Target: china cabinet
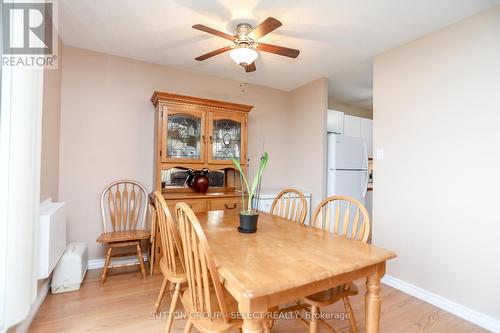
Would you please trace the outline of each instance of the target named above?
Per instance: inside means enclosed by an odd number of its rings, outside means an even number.
[[[180,95],[156,91],[150,99],[155,108],[155,133],[154,190],[161,191],[169,208],[173,213],[176,202],[186,202],[196,212],[212,210],[239,210],[241,206],[240,178],[230,158],[235,157],[241,161],[242,169],[246,171],[247,159],[247,130],[248,114],[253,106]],[[207,193],[196,193],[190,188],[186,186],[187,170],[209,168],[210,187]],[[159,272],[158,262],[161,257],[158,241],[154,263],[154,271]]]

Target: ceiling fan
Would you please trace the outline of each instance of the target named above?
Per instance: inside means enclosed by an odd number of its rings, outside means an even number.
[[[194,59],[198,61],[201,61],[230,50],[230,57],[239,65],[243,66],[246,72],[252,72],[256,70],[255,61],[258,56],[257,50],[271,53],[292,58],[296,58],[301,51],[298,50],[270,44],[260,43],[256,41],[281,26],[283,23],[272,17],[270,17],[254,28],[249,23],[241,23],[237,25],[233,35],[228,34],[211,28],[204,25],[198,24],[194,25],[193,28],[217,36],[224,38],[233,42],[234,44],[209,52]]]

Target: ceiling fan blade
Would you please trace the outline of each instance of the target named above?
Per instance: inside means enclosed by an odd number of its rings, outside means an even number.
[[[235,37],[226,33],[213,29],[204,25],[198,24],[194,25],[193,24],[192,28],[211,34],[217,36],[233,41],[235,40]]]
[[[227,46],[210,52],[195,58],[195,60],[200,61],[202,61],[214,56],[230,50],[232,49],[232,46]]]
[[[300,51],[298,50],[284,47],[275,45],[262,43],[258,43],[257,45],[257,49],[261,51],[272,53],[292,58],[296,58],[299,55]]]
[[[256,67],[255,62],[250,63],[252,64],[246,65],[244,67],[246,72],[252,72],[256,70]]]
[[[264,21],[256,27],[253,29],[252,33],[255,40],[257,40],[262,37],[273,31],[279,27],[282,26],[282,23],[276,19],[272,17],[269,17]]]

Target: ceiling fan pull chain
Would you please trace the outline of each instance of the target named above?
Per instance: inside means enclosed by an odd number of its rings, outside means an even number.
[[[246,71],[243,71],[242,74],[242,82],[240,84],[240,88],[242,93],[244,93],[246,89],[247,81],[247,75]]]

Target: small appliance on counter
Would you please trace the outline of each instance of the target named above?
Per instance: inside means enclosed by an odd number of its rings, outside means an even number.
[[[368,168],[369,176],[368,183],[373,183],[373,161],[370,157],[368,163]]]

